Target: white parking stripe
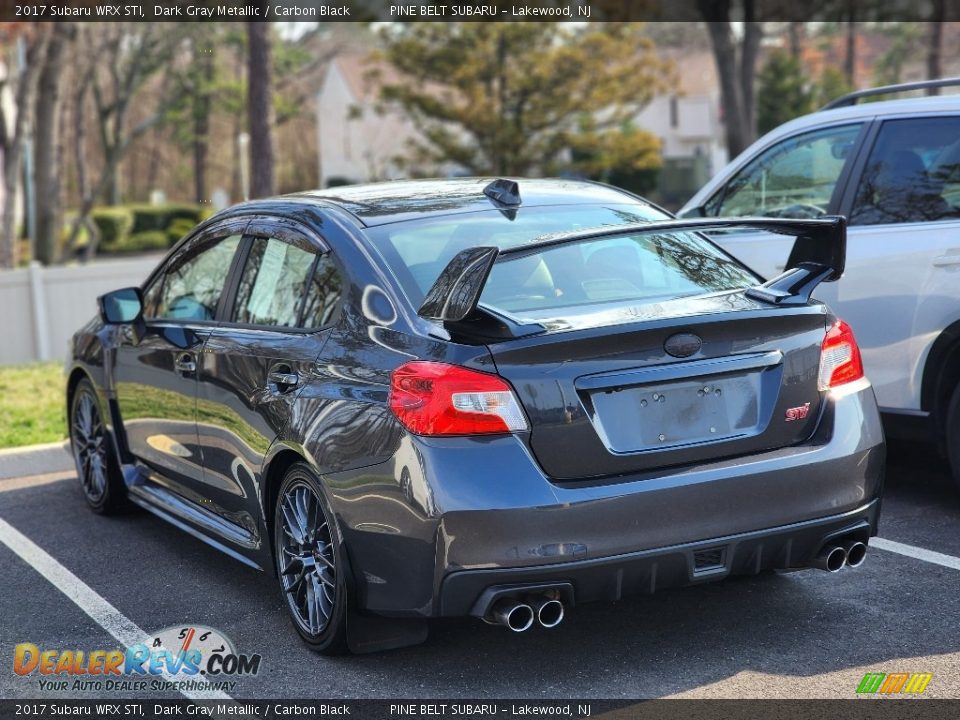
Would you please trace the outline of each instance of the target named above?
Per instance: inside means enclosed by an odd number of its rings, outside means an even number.
[[[956,570],[960,570],[960,558],[926,549],[876,537],[870,540],[869,544],[870,548],[876,548]]]
[[[0,541],[31,566],[126,648],[143,642],[148,634],[114,607],[106,600],[36,544],[4,520],[0,518]],[[192,700],[233,700],[227,693],[212,688],[208,690],[178,690],[182,695]],[[207,684],[205,679],[196,675],[189,678],[197,684]],[[161,676],[166,680],[174,681],[183,679],[165,673]]]
[[[65,472],[52,473],[9,479],[4,479],[0,478],[0,493],[36,487],[77,478],[76,471],[63,471]]]

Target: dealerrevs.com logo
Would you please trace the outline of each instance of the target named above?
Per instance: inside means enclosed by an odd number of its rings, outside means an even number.
[[[933,673],[886,673],[876,672],[874,673],[866,673],[856,689],[856,694],[907,695],[914,695],[923,694],[933,677]]]
[[[18,676],[38,676],[39,689],[47,691],[125,691],[205,689],[231,690],[238,684],[230,678],[258,674],[262,655],[237,653],[233,642],[216,629],[197,625],[169,627],[125,649],[41,649],[38,645],[28,642],[17,644],[14,650],[13,669]]]

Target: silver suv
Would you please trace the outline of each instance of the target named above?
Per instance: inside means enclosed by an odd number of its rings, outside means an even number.
[[[845,215],[849,221],[846,273],[839,282],[821,285],[816,295],[852,325],[863,353],[863,359],[891,436],[936,439],[949,457],[955,482],[960,486],[960,95],[903,99],[857,104],[860,99],[933,86],[960,86],[960,78],[869,89],[840,98],[822,110],[787,123],[755,142],[703,187],[680,212],[682,216],[763,216],[785,218],[813,218],[825,215]],[[773,277],[782,271],[791,247],[789,238],[759,232],[731,232],[713,235],[715,241],[763,276]]]

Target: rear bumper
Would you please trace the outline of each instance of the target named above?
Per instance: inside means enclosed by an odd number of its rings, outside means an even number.
[[[765,570],[806,567],[826,543],[841,537],[857,539],[866,542],[876,526],[879,513],[879,501],[874,501],[861,508],[835,516],[759,531],[608,557],[532,567],[452,572],[443,579],[439,601],[439,614],[443,616],[485,615],[494,596],[522,593],[525,585],[559,587],[567,604],[602,600],[615,601],[629,595],[650,594],[658,590],[718,580],[731,575],[757,574]]]
[[[408,436],[388,463],[325,477],[329,495],[346,540],[361,608],[384,615],[415,617],[470,614],[486,587],[546,581],[570,582],[577,602],[720,578],[728,574],[806,564],[830,534],[853,532],[876,534],[885,456],[883,432],[872,389],[865,381],[828,397],[816,434],[803,444],[748,456],[587,483],[555,483],[545,476],[520,437],[426,439]],[[693,552],[713,548],[723,549],[723,566],[708,573],[694,572]]]

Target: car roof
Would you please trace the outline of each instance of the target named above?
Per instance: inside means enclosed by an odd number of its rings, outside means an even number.
[[[495,179],[490,177],[419,180],[402,180],[340,187],[297,193],[283,197],[292,199],[315,200],[336,205],[353,215],[365,226],[377,226],[428,215],[438,215],[492,209],[513,209],[495,202],[484,194],[484,188]],[[522,208],[539,206],[604,203],[649,204],[640,198],[627,192],[607,185],[574,179],[536,179],[510,178],[518,183]]]
[[[849,106],[813,112],[786,123],[772,132],[780,134],[803,128],[831,124],[845,120],[867,119],[871,117],[919,113],[954,112],[960,111],[960,94],[941,96],[929,96],[860,103]]]

